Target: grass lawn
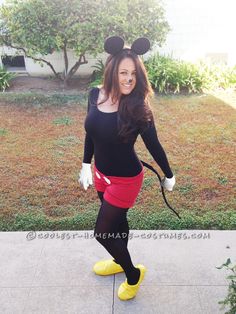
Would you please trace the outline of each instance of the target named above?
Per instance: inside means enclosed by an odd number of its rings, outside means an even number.
[[[32,93],[20,94],[5,93],[0,95],[0,190],[0,230],[74,230],[93,229],[100,203],[94,187],[85,191],[80,188],[77,180],[83,157],[83,145],[85,132],[83,125],[86,113],[86,94],[70,95],[56,95],[46,96]],[[131,229],[236,229],[235,172],[235,128],[236,114],[235,109],[213,96],[204,94],[188,96],[156,96],[152,104],[159,138],[166,152],[172,168],[176,176],[176,185],[173,192],[165,192],[170,203],[181,214],[181,221],[165,206],[156,177],[151,171],[145,168],[145,178],[141,192],[134,207],[129,210],[128,216]],[[161,169],[155,164],[140,137],[135,145],[138,156],[143,160],[150,163],[161,173]]]

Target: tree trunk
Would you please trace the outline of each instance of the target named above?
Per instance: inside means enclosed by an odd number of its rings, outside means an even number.
[[[68,82],[73,76],[80,66],[80,65],[85,64],[89,63],[88,62],[85,58],[84,54],[81,54],[79,58],[79,59],[70,70],[68,74],[66,76],[64,80],[64,81]]]
[[[88,62],[85,57],[84,53],[80,55],[79,59],[70,70],[68,73],[68,69],[69,65],[68,58],[66,42],[64,44],[63,50],[64,56],[64,60],[65,68],[64,75],[60,75],[60,73],[57,73],[52,64],[46,60],[41,58],[37,58],[27,54],[27,50],[22,47],[18,47],[6,41],[4,41],[4,44],[9,47],[19,50],[21,50],[24,52],[25,56],[32,59],[36,61],[42,62],[46,64],[50,67],[56,78],[57,78],[63,81],[64,83],[64,85],[65,89],[68,85],[68,82],[73,76],[80,66],[80,65],[85,64],[89,63]]]
[[[66,76],[67,76],[68,70],[68,60],[67,49],[66,42],[65,40],[63,48],[64,58],[65,69],[64,72],[64,80]]]
[[[14,45],[3,39],[3,43],[8,47],[10,47],[17,50],[22,50],[24,52],[25,56],[26,57],[30,58],[36,61],[45,63],[50,67],[56,78],[61,79],[59,80],[63,80],[60,74],[61,73],[57,73],[52,64],[46,60],[41,58],[37,58],[30,55],[29,56],[25,48],[21,47],[18,47]]]

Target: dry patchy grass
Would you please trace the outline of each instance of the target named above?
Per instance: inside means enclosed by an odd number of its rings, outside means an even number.
[[[86,113],[85,108],[78,103],[67,104],[58,106],[39,106],[12,104],[1,102],[0,107],[1,120],[0,129],[0,148],[1,152],[0,163],[0,211],[2,217],[11,217],[18,213],[33,211],[43,213],[51,219],[67,217],[72,217],[79,212],[99,208],[99,202],[94,188],[84,192],[79,186],[77,180],[83,156],[83,144],[85,132],[83,126]],[[177,184],[173,193],[166,193],[170,203],[177,208],[179,212],[195,210],[200,213],[218,210],[222,211],[235,209],[234,191],[235,177],[234,165],[235,149],[235,110],[220,100],[210,95],[191,96],[156,97],[152,105],[160,140],[167,154],[172,168],[176,175]],[[165,206],[154,174],[145,168],[145,178],[142,190],[136,202],[135,209],[142,211],[157,211]],[[159,170],[140,138],[135,146],[140,159],[149,162]]]

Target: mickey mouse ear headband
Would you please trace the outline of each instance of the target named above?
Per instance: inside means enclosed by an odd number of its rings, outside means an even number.
[[[108,53],[112,55],[115,55],[122,51],[124,47],[124,41],[121,37],[117,36],[113,36],[106,39],[104,45],[104,50]],[[143,38],[139,38],[134,41],[130,49],[130,50],[134,52],[138,55],[142,55],[146,53],[150,48],[150,42],[147,38],[141,37]]]

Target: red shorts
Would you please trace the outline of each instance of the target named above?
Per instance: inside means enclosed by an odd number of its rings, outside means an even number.
[[[94,177],[95,187],[97,191],[104,192],[103,198],[112,205],[123,208],[129,208],[133,206],[135,202],[139,192],[142,186],[144,174],[144,168],[138,175],[131,177],[127,177],[107,176],[102,173],[98,170],[94,163]]]

